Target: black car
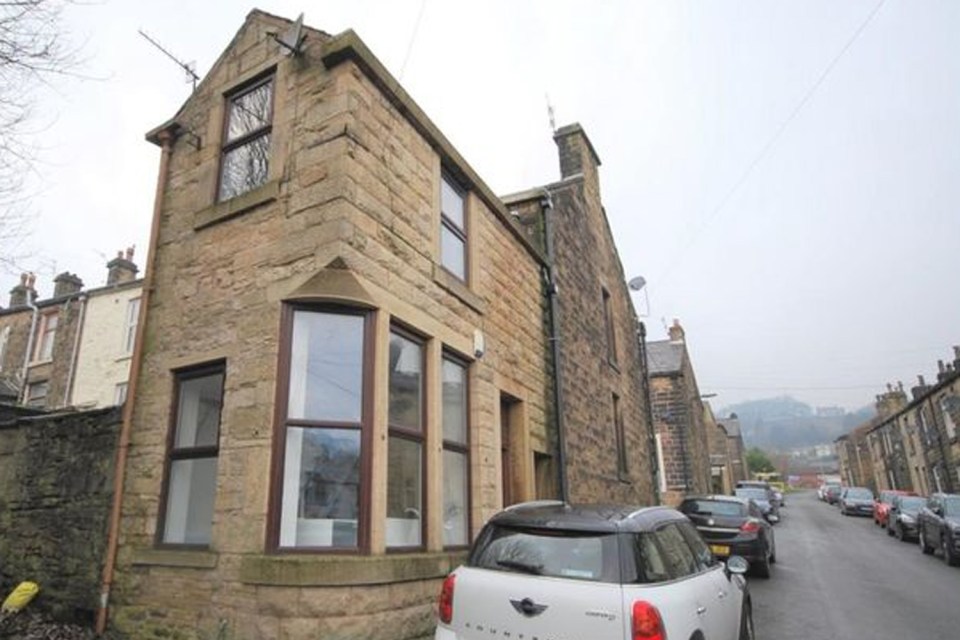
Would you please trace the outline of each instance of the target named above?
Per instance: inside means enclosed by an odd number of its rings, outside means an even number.
[[[716,495],[686,498],[678,507],[694,524],[715,555],[721,557],[736,555],[742,556],[750,562],[751,568],[758,576],[766,578],[770,576],[770,565],[776,562],[776,548],[773,528],[764,517],[758,505],[748,498]]]
[[[926,504],[926,498],[918,496],[894,495],[887,520],[887,533],[891,536],[895,536],[902,541],[912,541],[918,539],[917,517],[919,512]]]
[[[874,507],[874,494],[869,488],[861,487],[846,487],[841,493],[838,501],[840,510],[843,515],[853,515],[872,516]]]
[[[942,552],[944,561],[953,566],[960,566],[960,494],[934,493],[927,500],[927,504],[920,511],[917,519],[919,544],[924,554],[931,554],[938,549]]]
[[[779,505],[773,497],[772,490],[755,487],[741,487],[734,490],[734,496],[753,500],[760,509],[765,519],[772,523],[776,523],[780,520]]]

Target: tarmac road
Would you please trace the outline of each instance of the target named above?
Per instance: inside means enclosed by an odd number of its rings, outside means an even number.
[[[890,537],[869,518],[842,516],[838,509],[818,500],[814,491],[788,494],[785,507],[781,509],[782,521],[775,526],[777,557],[770,579],[749,578],[754,605],[754,619],[757,638],[772,640],[902,640],[908,638],[927,640],[960,640],[960,568],[947,566],[939,555],[923,556],[917,543],[904,543]]]

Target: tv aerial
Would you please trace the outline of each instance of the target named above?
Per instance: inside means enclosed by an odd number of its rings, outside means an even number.
[[[302,12],[295,21],[287,30],[280,34],[272,33],[273,38],[281,47],[285,55],[294,57],[299,56],[302,52],[302,45],[306,38],[303,27],[304,14]]]
[[[196,63],[192,62],[188,63],[181,60],[166,49],[158,42],[141,29],[138,29],[138,33],[184,70],[187,82],[192,82],[192,86],[195,91],[199,77],[195,70]]]

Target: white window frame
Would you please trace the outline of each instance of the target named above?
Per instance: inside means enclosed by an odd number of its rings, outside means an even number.
[[[139,311],[141,298],[139,297],[128,300],[124,325],[122,343],[122,349],[124,354],[132,354],[134,348],[139,315]]]

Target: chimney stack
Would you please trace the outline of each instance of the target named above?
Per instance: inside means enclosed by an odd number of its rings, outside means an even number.
[[[125,252],[118,252],[117,257],[107,264],[108,271],[107,286],[120,284],[132,281],[136,278],[138,271],[137,266],[133,263],[134,247],[127,247]]]
[[[672,327],[671,325],[668,330],[670,341],[673,343],[685,343],[685,333],[678,319],[674,318]]]
[[[74,294],[80,292],[83,287],[83,282],[76,274],[72,274],[68,272],[64,272],[54,277],[54,284],[55,282],[53,298]]]
[[[579,122],[562,127],[554,132],[554,140],[558,147],[561,173],[562,179],[581,174],[592,181],[598,180],[597,169],[601,163],[599,158],[592,144]]]
[[[943,360],[938,360],[938,371],[937,378],[938,382],[942,382],[945,378],[946,374],[946,369],[945,364]]]
[[[21,273],[20,283],[12,288],[10,292],[9,305],[10,308],[25,306],[30,302],[35,301],[37,296],[34,286],[35,278],[34,274]]]
[[[926,383],[923,375],[918,375],[918,385],[912,388],[911,391],[912,399],[915,401],[921,398],[929,389],[928,385]]]

